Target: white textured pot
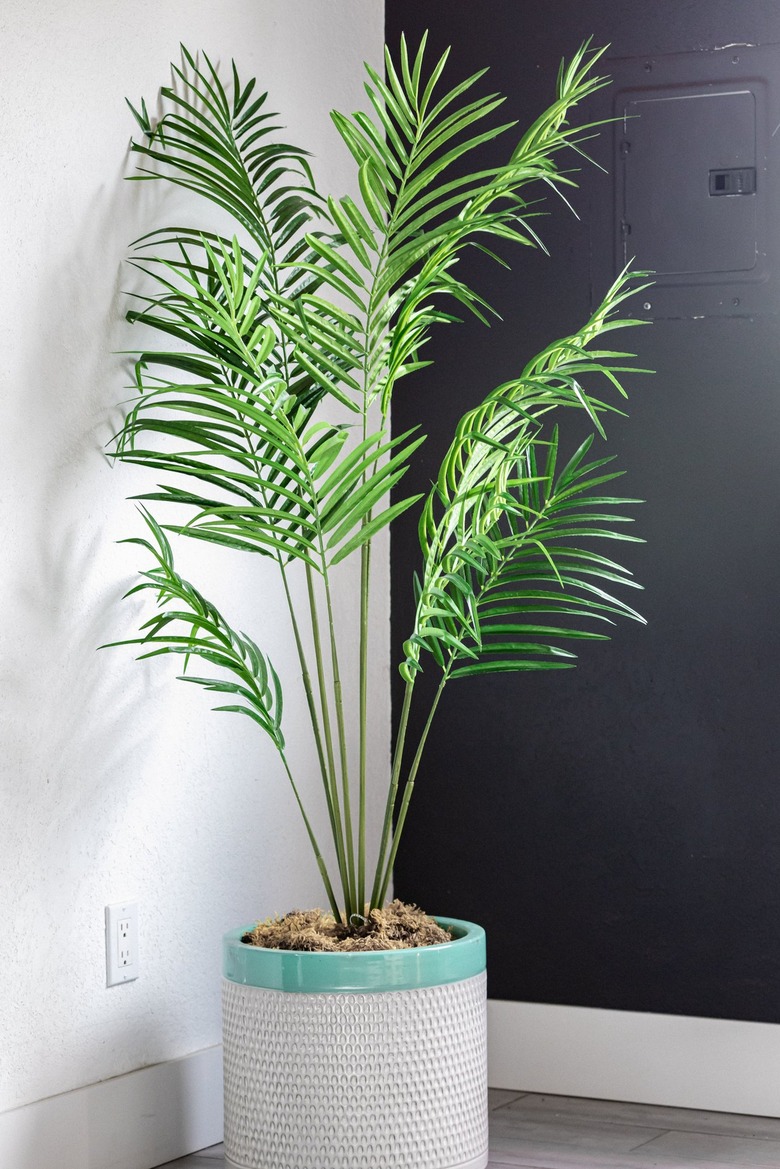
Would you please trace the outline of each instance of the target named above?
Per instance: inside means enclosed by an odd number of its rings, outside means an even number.
[[[484,930],[470,923],[440,917],[436,920],[453,931],[451,943],[408,950],[340,954],[266,950],[241,943],[246,927],[229,932],[224,941],[223,1026],[225,1080],[225,1147],[228,1164],[243,1169],[483,1169],[487,1164],[486,990]]]

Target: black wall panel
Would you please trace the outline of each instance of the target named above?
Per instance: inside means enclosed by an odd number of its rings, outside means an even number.
[[[608,450],[626,470],[625,492],[648,500],[637,512],[637,532],[648,540],[626,554],[645,590],[637,602],[649,626],[619,626],[612,641],[584,647],[576,670],[546,675],[509,675],[451,683],[435,723],[396,867],[396,894],[438,912],[472,918],[488,929],[490,994],[496,998],[780,1022],[780,721],[777,708],[780,691],[780,345],[777,316],[748,318],[658,321],[630,335],[630,345],[656,376],[632,379],[628,420],[611,426]],[[558,62],[590,34],[616,56],[690,51],[739,42],[780,42],[780,4],[773,2],[633,2],[490,0],[484,3],[387,1],[387,36],[392,45],[404,29],[412,43],[429,27],[433,50],[453,44],[451,78],[490,64],[487,85],[508,95],[505,111],[525,126],[551,99]],[[611,178],[591,170],[573,197],[579,221],[556,199],[539,227],[552,255],[514,254],[511,274],[472,257],[469,272],[504,316],[489,332],[474,322],[441,330],[431,346],[437,365],[398,386],[393,422],[398,433],[420,421],[429,438],[414,467],[417,486],[430,482],[458,417],[544,345],[577,326],[590,312],[593,245],[600,216],[609,215]],[[417,562],[415,525],[400,523],[393,540],[392,584],[395,661],[412,619],[410,576]],[[609,112],[597,100],[585,116]]]

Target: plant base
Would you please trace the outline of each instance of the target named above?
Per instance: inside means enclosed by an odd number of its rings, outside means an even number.
[[[379,951],[447,943],[451,936],[417,906],[406,904],[396,899],[390,905],[380,909],[374,909],[353,928],[347,927],[319,909],[305,911],[295,910],[279,917],[260,922],[242,937],[242,942],[266,948],[315,952],[354,952]]]

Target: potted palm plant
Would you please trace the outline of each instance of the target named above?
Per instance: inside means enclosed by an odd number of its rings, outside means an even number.
[[[616,472],[590,450],[622,386],[628,355],[602,346],[604,333],[636,322],[619,315],[630,288],[624,274],[581,330],[550,345],[507,382],[487,392],[462,419],[427,497],[403,494],[402,479],[424,436],[390,432],[390,408],[396,385],[424,364],[428,335],[464,310],[487,320],[490,306],[457,273],[463,249],[539,244],[529,222],[528,185],[562,188],[574,180],[558,165],[562,149],[578,146],[593,130],[569,124],[572,108],[607,82],[592,70],[601,53],[584,46],[559,72],[555,101],[522,136],[492,118],[502,98],[476,95],[481,73],[444,89],[445,56],[429,63],[423,42],[413,54],[402,41],[397,63],[388,52],[383,76],[367,66],[369,112],[332,118],[357,168],[360,200],[321,194],[304,151],[283,141],[265,98],[233,68],[227,84],[211,61],[187,53],[162,96],[163,114],[154,123],[141,103],[138,179],[166,179],[214,203],[232,222],[225,233],[180,227],[152,231],[135,248],[148,290],[127,316],[164,335],[164,347],[135,355],[136,391],[112,452],[165,480],[140,496],[147,533],[133,539],[151,558],[131,592],[153,595],[155,609],[133,640],[143,657],[176,654],[184,659],[182,678],[220,696],[217,708],[253,719],[276,750],[320,872],[329,915],[302,913],[272,949],[242,924],[225,939],[226,1153],[231,1164],[256,1167],[477,1166],[486,1165],[485,946],[480,927],[449,918],[423,924],[424,946],[406,947],[408,908],[386,909],[393,867],[432,719],[448,682],[484,672],[566,668],[574,665],[573,642],[604,637],[604,622],[639,615],[612,590],[633,583],[627,570],[593,547],[624,535],[627,500],[609,493]],[[264,557],[276,566],[299,662],[331,840],[322,846],[287,755],[282,724],[283,683],[263,649],[176,570],[170,535]],[[399,667],[405,685],[379,841],[366,840],[369,619],[372,541],[414,505],[419,508],[420,570],[414,581],[416,614]],[[359,560],[360,600],[349,647],[340,644],[333,615],[334,574],[347,558]],[[407,742],[409,715],[423,667],[440,679],[419,742]],[[591,435],[566,457],[559,456],[558,418],[573,409],[589,422]],[[471,154],[501,135],[514,137],[506,162],[474,169]],[[356,643],[359,702],[347,710],[341,690],[346,653]],[[357,719],[357,767],[349,757],[349,719]]]

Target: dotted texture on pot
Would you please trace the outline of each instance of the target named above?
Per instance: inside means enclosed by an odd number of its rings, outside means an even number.
[[[257,1169],[449,1169],[487,1165],[486,974],[425,989],[362,994],[291,994],[223,981],[223,1033],[225,1077],[225,1151],[231,1164]]]

